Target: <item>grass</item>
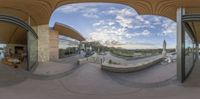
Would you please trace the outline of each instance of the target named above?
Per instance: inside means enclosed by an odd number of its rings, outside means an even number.
[[[133,57],[135,55],[133,53],[129,53],[118,51],[112,51],[112,54],[119,56],[128,57]]]
[[[159,53],[154,52],[150,52],[138,51],[140,52],[136,51],[138,52],[132,51],[118,50],[115,50],[111,51],[112,54],[116,56],[129,58],[138,57],[143,57],[150,56],[159,55]]]

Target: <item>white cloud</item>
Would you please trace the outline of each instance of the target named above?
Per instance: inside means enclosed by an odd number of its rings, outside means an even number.
[[[129,38],[140,36],[149,36],[151,32],[149,30],[145,30],[141,32],[134,32],[128,35],[129,36],[131,36]]]
[[[145,36],[150,35],[150,31],[146,30],[144,30],[141,34]]]
[[[133,19],[131,18],[127,18],[123,16],[125,15],[117,15],[116,18],[116,22],[117,22],[124,28],[132,28],[133,26],[132,25]]]
[[[142,37],[151,36],[151,34],[156,34],[154,35],[162,37],[165,36],[174,36],[176,32],[176,23],[173,21],[163,17],[158,16],[146,15],[138,15],[136,11],[131,8],[126,7],[122,8],[113,7],[107,8],[104,9],[108,9],[103,11],[99,9],[101,8],[96,7],[98,4],[94,3],[96,4],[75,4],[64,6],[57,10],[59,10],[63,13],[74,13],[79,12],[80,15],[89,18],[95,18],[96,22],[92,24],[92,28],[93,32],[91,32],[88,38],[90,38],[87,40],[92,40],[104,42],[104,43],[108,41],[113,42],[113,41],[122,42],[129,42],[135,38],[142,36]],[[152,33],[151,30],[156,30],[155,33]],[[160,32],[161,33],[156,33],[156,32]],[[141,44],[144,45],[145,47],[145,44]]]
[[[96,14],[99,12],[97,8],[85,8],[85,9],[80,12],[82,12],[84,17],[93,18],[98,18],[100,17]]]
[[[106,11],[102,11],[102,14],[115,15],[115,16],[118,15],[122,15],[130,17],[133,16],[137,15],[137,12],[131,8],[127,8],[119,9],[112,7],[110,9]]]
[[[135,17],[135,18],[141,22],[144,22],[144,18],[142,16],[138,15]]]
[[[103,20],[101,20],[93,24],[94,27],[104,24],[105,24],[105,21]]]
[[[129,49],[155,49],[158,47],[156,45],[149,43],[133,43],[131,44],[126,44],[114,45],[111,46],[115,47],[119,47]]]
[[[124,28],[133,28],[133,18],[131,18],[137,15],[137,12],[134,10],[130,8],[117,9],[112,7],[111,9],[110,7],[110,10],[100,12],[102,13],[100,14],[109,15],[115,16],[115,21],[119,23],[117,24],[119,24]]]
[[[165,34],[166,36],[169,35],[175,35],[176,31],[177,31],[176,24],[176,23],[170,20],[165,20],[162,25],[163,29],[164,36]]]
[[[126,35],[127,33],[125,28],[118,28],[114,26],[111,26],[107,25],[105,26],[98,26],[98,28],[96,28],[96,31],[91,33],[90,34],[90,40],[95,41],[102,41],[100,42],[104,43],[109,40],[115,41],[124,42],[122,38],[122,37]]]
[[[77,13],[78,12],[82,14],[82,16],[90,18],[98,18],[99,17],[98,14],[99,11],[98,10],[96,7],[98,5],[102,5],[100,4],[96,4],[90,3],[92,4],[88,3],[89,4],[85,3],[87,4],[82,5],[84,4],[72,4],[65,6],[63,6],[57,9],[57,11],[58,11],[64,14],[73,13]]]

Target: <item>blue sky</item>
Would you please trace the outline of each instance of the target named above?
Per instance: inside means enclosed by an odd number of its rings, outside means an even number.
[[[103,44],[110,46],[121,47],[129,49],[148,48],[161,48],[164,38],[167,42],[167,48],[175,48],[176,42],[176,22],[170,19],[164,17],[152,15],[138,15],[136,11],[132,8],[126,5],[109,3],[80,3],[76,4],[65,5],[57,9],[53,14],[50,21],[49,26],[52,28],[55,22],[59,22],[70,26],[78,31],[89,41],[99,41]]]

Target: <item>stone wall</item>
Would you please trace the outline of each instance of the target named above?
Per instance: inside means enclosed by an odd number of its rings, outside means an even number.
[[[41,25],[37,27],[38,41],[38,61],[41,62],[46,62],[50,60],[50,56],[49,43],[50,45],[49,36],[50,30],[48,26],[49,25]]]
[[[50,43],[49,48],[50,46],[49,50],[50,48],[50,60],[55,60],[59,58],[59,33],[58,32],[54,30],[50,30],[50,34],[49,37]]]
[[[163,58],[164,57],[160,56],[154,59],[150,60],[149,60],[134,64],[112,64],[107,61],[102,64],[101,67],[102,70],[111,71],[109,72],[123,73],[136,72],[142,70],[143,70],[161,62]]]
[[[48,25],[38,25],[40,26],[36,26],[32,27],[36,32],[38,35],[38,61],[41,62],[47,62],[51,60],[54,60],[59,58],[59,34],[58,32],[51,29],[50,29]]]

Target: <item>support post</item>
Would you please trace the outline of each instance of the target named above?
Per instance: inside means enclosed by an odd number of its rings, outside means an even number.
[[[185,77],[185,57],[184,52],[185,48],[184,50],[185,44],[185,34],[183,28],[182,20],[182,16],[185,14],[185,10],[182,8],[178,8],[177,11],[177,78],[178,82],[182,83],[184,81]]]

